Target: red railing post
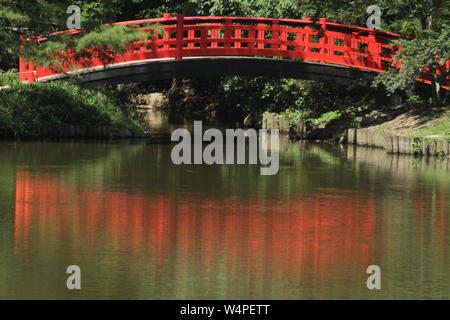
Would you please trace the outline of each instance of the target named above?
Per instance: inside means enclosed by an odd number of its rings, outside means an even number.
[[[31,61],[25,61],[25,59],[21,57],[19,59],[19,81],[22,82],[28,81],[26,82],[31,83],[36,82],[37,78],[37,69]],[[29,41],[29,38],[23,35],[20,35],[19,38],[20,44],[19,48],[20,52],[23,52],[24,48],[23,42],[28,41]]]
[[[357,63],[359,62],[357,51],[358,53],[358,32],[352,32],[351,35],[351,43],[350,47],[351,53],[351,57],[350,62],[352,66],[359,66],[361,65]]]
[[[21,82],[28,81],[28,77],[26,73],[28,72],[27,62],[21,57],[19,57],[19,79]],[[24,47],[23,42],[26,41],[26,37],[22,35],[20,35],[19,38],[19,49],[21,53],[24,49]]]
[[[168,31],[168,27],[167,25],[163,25],[163,32],[162,43],[163,47],[162,48],[163,52],[168,52],[170,48],[169,41],[170,43],[170,32]],[[164,13],[163,16],[163,18],[168,20],[169,19],[171,18],[171,14],[169,13]]]
[[[280,27],[280,50],[283,51],[287,51],[287,43],[286,45],[287,39],[287,31],[284,29]]]
[[[264,27],[265,29],[265,24],[261,23],[258,23],[257,26],[258,29],[257,34],[258,32],[257,41],[257,48],[260,49],[264,49],[265,32]]]
[[[189,42],[187,46],[188,49],[193,49],[195,47],[193,42],[191,41],[195,39],[195,31],[193,30],[188,30],[188,38]]]
[[[160,41],[159,32],[157,29],[153,29],[149,32],[151,32],[150,50],[152,53],[153,55],[158,49],[157,42],[159,42]]]
[[[228,17],[225,21],[224,26],[224,47],[227,48],[231,48],[232,36],[232,22]]]
[[[381,56],[381,44],[377,42],[376,34],[376,30],[371,30],[369,31],[368,42],[368,53],[373,63],[373,67],[380,70],[382,69]]]
[[[308,25],[306,25],[303,30],[303,38],[305,47],[304,50],[304,60],[307,61],[311,59],[308,57],[312,49],[311,48],[311,43],[312,31],[310,26]],[[307,21],[311,21],[311,19],[309,18],[304,19]]]
[[[280,48],[280,43],[279,45],[280,37],[280,28],[279,21],[274,21],[272,25],[273,32],[272,33],[272,40],[276,41],[277,42],[272,45],[272,50],[276,49],[277,50],[281,49]]]
[[[321,54],[320,63],[327,63],[326,54],[327,49],[326,49],[328,41],[327,28],[327,18],[320,18],[320,22],[323,34],[324,35],[320,38],[321,50]]]
[[[177,60],[181,60],[182,58],[183,43],[184,33],[184,17],[181,13],[176,16],[177,21],[176,26],[176,43],[177,41],[176,48],[177,48],[175,58]]]
[[[218,48],[218,41],[217,43],[218,35],[219,33],[217,28],[215,27],[214,26],[211,30],[211,48],[215,49]]]
[[[248,49],[253,49],[257,48],[257,41],[256,43],[258,36],[258,30],[257,26],[253,26],[252,24],[252,26],[248,28]]]
[[[449,70],[450,72],[450,60],[449,58],[446,62],[445,66],[446,65],[445,71],[446,69],[446,71]],[[450,87],[450,73],[447,77],[446,81],[446,85]]]
[[[207,49],[208,47],[208,26],[206,25],[201,25],[200,34],[200,49],[199,54],[203,54],[204,52],[203,50]]]

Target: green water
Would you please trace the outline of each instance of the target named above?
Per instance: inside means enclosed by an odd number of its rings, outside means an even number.
[[[58,142],[0,143],[0,298],[65,299],[402,299],[450,299],[450,175],[449,160],[421,159],[387,155],[380,150],[295,142],[282,140],[279,173],[275,176],[260,176],[258,165],[176,166],[170,162],[170,145],[144,143],[93,143]],[[70,264],[81,267],[81,290],[68,290],[66,269]],[[368,265],[378,265],[381,269],[381,290],[369,290],[366,286]]]

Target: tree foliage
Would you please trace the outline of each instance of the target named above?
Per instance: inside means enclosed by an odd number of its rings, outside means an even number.
[[[33,50],[29,45],[23,53],[28,57],[36,53],[35,61],[42,65],[47,65],[51,62],[43,56],[45,54],[54,53],[61,49],[85,47],[86,42],[92,44],[97,43],[99,48],[103,48],[105,41],[109,41],[110,46],[114,51],[123,46],[126,41],[142,39],[143,35],[138,33],[132,28],[115,27],[110,29],[101,27],[105,24],[123,20],[142,18],[139,14],[143,12],[144,1],[140,0],[127,1],[123,0],[96,0],[92,1],[80,0],[58,0],[50,2],[43,0],[0,0],[0,69],[17,68],[19,53],[19,34],[38,37],[47,37],[54,32],[68,29],[66,23],[68,16],[66,12],[68,6],[75,4],[81,6],[81,20],[82,28],[90,33],[80,35],[76,37],[52,36],[50,40]],[[155,6],[161,4],[156,2]]]
[[[450,27],[446,26],[438,32],[430,30],[425,30],[421,38],[411,40],[403,39],[395,41],[395,44],[401,48],[395,55],[393,65],[400,64],[400,69],[392,68],[385,72],[378,75],[374,81],[374,85],[383,84],[390,93],[400,90],[413,89],[416,84],[415,80],[422,74],[426,73],[431,76],[432,82],[433,98],[439,100],[439,88],[443,83],[449,72],[439,74],[438,70],[450,57]],[[439,102],[435,99],[434,104]]]
[[[39,66],[51,67],[56,70],[62,71],[65,62],[69,62],[68,59],[72,59],[88,68],[92,57],[99,58],[105,65],[113,60],[116,54],[124,53],[129,45],[134,42],[140,41],[146,43],[153,35],[135,26],[130,26],[114,25],[112,26],[100,26],[87,33],[81,33],[77,35],[62,33],[51,36],[48,41],[39,42],[33,41],[24,43],[23,55],[26,60],[30,61]],[[64,53],[72,51],[73,55],[69,57]],[[155,33],[160,26],[155,25]]]

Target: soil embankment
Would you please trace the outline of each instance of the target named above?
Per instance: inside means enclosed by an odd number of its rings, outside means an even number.
[[[347,142],[359,145],[365,145],[385,148],[389,153],[410,154],[419,154],[433,156],[450,156],[450,107],[443,107],[435,108],[428,106],[416,106],[414,107],[407,107],[394,113],[388,121],[373,124],[361,129],[349,129],[347,132]]]
[[[300,121],[289,126],[289,133],[293,139],[326,140],[363,146],[383,148],[389,153],[400,154],[412,154],[434,156],[450,156],[450,106],[435,108],[428,106],[410,104],[376,110],[366,111],[351,118],[345,117],[322,124],[314,125]],[[286,130],[287,119],[271,114],[264,114],[262,122],[262,128]]]

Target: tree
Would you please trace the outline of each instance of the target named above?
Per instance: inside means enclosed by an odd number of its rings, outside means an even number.
[[[126,30],[122,28],[116,28],[105,30],[100,26],[104,24],[119,21],[150,17],[151,13],[156,13],[151,17],[159,17],[176,0],[157,0],[148,5],[147,1],[139,0],[128,1],[124,0],[54,0],[50,2],[45,0],[0,0],[0,69],[17,68],[19,57],[19,36],[23,35],[48,37],[51,33],[67,29],[66,22],[68,16],[66,10],[69,5],[75,4],[81,6],[81,15],[82,29],[95,32],[88,38],[91,43],[96,39],[102,45],[102,31],[104,40],[110,35],[123,35]],[[69,46],[75,46],[74,41],[85,41],[78,37],[60,37],[53,37],[44,45],[40,46],[42,59],[45,52],[52,53],[58,48],[63,49]],[[118,37],[109,37],[112,47],[117,47],[125,42]],[[125,40],[130,40],[128,35]],[[136,30],[130,30],[132,34]]]
[[[118,21],[118,17],[123,11],[125,4],[124,0],[67,1],[54,1],[51,5],[44,0],[28,1],[0,0],[0,39],[6,51],[0,52],[0,68],[7,69],[17,65],[19,54],[36,65],[53,68],[62,71],[62,63],[66,62],[67,56],[62,53],[70,51],[75,53],[72,59],[79,60],[95,55],[107,64],[115,54],[123,52],[128,44],[134,41],[148,41],[150,35],[132,26],[114,26],[104,27],[105,23]],[[66,22],[68,16],[65,9],[71,4],[76,4],[82,8],[81,17],[83,32],[77,35],[64,33],[52,34],[53,32],[67,29]],[[19,35],[26,35],[32,40],[22,43],[24,50],[19,50]],[[39,43],[35,40],[39,37],[46,37],[48,40]],[[142,0],[135,0],[134,3],[142,3]]]
[[[417,78],[421,75],[428,75],[431,81],[431,93],[433,106],[439,104],[440,100],[440,90],[446,78],[449,74],[450,70],[443,70],[442,66],[450,57],[450,26],[445,26],[441,31],[437,32],[430,30],[425,30],[422,38],[412,40],[404,39],[394,41],[393,44],[402,48],[396,52],[393,63],[393,67],[387,71],[378,75],[375,79],[373,85],[376,86],[380,84],[384,85],[388,91],[392,93],[398,90],[405,90],[414,88]],[[394,68],[395,65],[399,65],[399,68]]]
[[[195,12],[196,15],[227,16],[267,17],[274,18],[293,18],[297,19],[302,18],[302,12],[300,11],[299,2],[294,0],[188,0],[191,5],[192,3],[191,12]]]
[[[57,13],[59,9],[59,2],[55,0],[55,3],[50,4],[43,0],[35,1],[0,0],[0,69],[8,69],[17,66],[19,53],[19,43],[18,39],[20,34],[31,33],[32,30],[38,33],[44,30],[52,30],[56,31],[53,27],[58,24],[58,20],[62,15]]]
[[[136,41],[148,42],[150,34],[134,26],[111,25],[109,26],[100,26],[86,33],[81,33],[76,35],[63,33],[57,34],[49,37],[49,40],[41,42],[31,41],[25,43],[22,55],[27,61],[32,61],[35,65],[40,66],[49,67],[59,72],[63,72],[64,64],[70,60],[79,62],[83,61],[84,67],[90,67],[90,62],[92,57],[99,58],[105,65],[113,61],[115,55],[125,52],[129,44]],[[67,55],[66,52],[72,52],[74,55]],[[155,25],[153,29],[158,30],[158,26]]]

